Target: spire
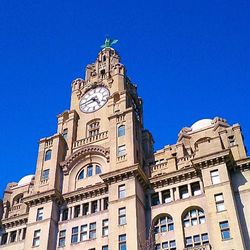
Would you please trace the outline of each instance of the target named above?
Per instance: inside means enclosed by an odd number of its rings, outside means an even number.
[[[101,48],[112,48],[110,47],[118,42],[118,40],[116,39],[112,39],[107,36],[106,37],[105,41],[103,45],[101,45]]]

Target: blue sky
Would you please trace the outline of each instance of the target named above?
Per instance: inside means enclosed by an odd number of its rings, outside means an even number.
[[[199,119],[219,116],[227,119],[230,124],[241,123],[246,145],[250,147],[249,113],[250,99],[250,4],[249,0],[187,1],[169,0],[147,1],[117,1],[47,0],[40,1],[32,0],[0,0],[0,97],[1,112],[0,133],[1,147],[0,160],[1,164],[0,185],[1,194],[9,181],[17,181],[26,174],[34,173],[39,139],[56,133],[56,115],[69,108],[71,81],[78,77],[83,77],[86,64],[94,61],[106,34],[119,39],[119,43],[115,46],[122,58],[122,62],[126,65],[128,75],[138,86],[138,91],[144,102],[144,125],[153,133],[156,149],[176,142],[178,132],[185,126],[190,126]]]

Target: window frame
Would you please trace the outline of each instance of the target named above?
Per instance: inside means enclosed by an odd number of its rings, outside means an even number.
[[[35,230],[33,234],[33,238],[32,245],[33,247],[37,247],[40,246],[40,239],[41,233],[41,229],[37,229],[39,230]]]
[[[36,217],[36,221],[42,221],[44,216],[44,208],[42,207],[40,208],[38,208],[37,211]]]

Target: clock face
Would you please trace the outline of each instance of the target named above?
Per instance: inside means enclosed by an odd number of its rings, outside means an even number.
[[[107,102],[109,95],[109,90],[104,87],[97,87],[95,88],[90,90],[85,93],[81,99],[79,104],[80,108],[81,111],[85,113],[90,113],[95,111],[101,108]]]

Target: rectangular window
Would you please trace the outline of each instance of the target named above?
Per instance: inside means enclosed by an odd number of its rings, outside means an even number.
[[[71,243],[77,243],[78,241],[78,227],[74,227],[72,228]]]
[[[221,192],[220,194],[216,194],[214,195],[215,199],[216,208],[217,212],[220,212],[225,210],[224,200],[223,195]]]
[[[224,222],[220,222],[219,224],[221,232],[221,236],[223,240],[227,240],[231,238],[230,234],[230,230],[228,221],[222,221]]]
[[[67,140],[68,130],[69,129],[64,129],[62,135],[65,140]]]
[[[42,180],[48,180],[49,178],[49,169],[45,169],[47,170],[43,170],[42,175]]]
[[[170,248],[168,249],[172,250],[176,250],[176,244],[175,240],[173,240],[169,242],[169,246]]]
[[[122,234],[124,235],[119,235],[119,250],[126,250],[127,249],[126,246],[126,234]]]
[[[108,236],[108,219],[106,219],[102,221],[102,236]]]
[[[162,245],[162,249],[168,249],[168,245],[169,247],[168,242],[163,242]]]
[[[188,190],[188,186],[186,185],[182,185],[184,186],[180,186],[179,189],[180,198],[183,199],[190,197],[189,196]]]
[[[93,201],[92,203],[91,201],[91,213],[95,213],[98,212],[97,205],[97,201]]]
[[[231,147],[235,145],[236,145],[234,135],[228,137],[229,145]]]
[[[193,237],[194,241],[194,245],[197,246],[201,245],[201,242],[200,235],[194,235]]]
[[[201,235],[202,243],[203,244],[208,244],[209,242],[208,235],[209,234],[205,233]]]
[[[63,230],[59,231],[59,236],[58,247],[64,247],[65,246],[66,238],[66,230]]]
[[[5,245],[7,242],[8,237],[8,233],[4,233],[2,236],[1,243],[1,245]]]
[[[152,206],[159,205],[160,204],[159,195],[158,193],[155,193],[151,194],[151,202]]]
[[[104,198],[104,210],[107,210],[108,208],[108,197]]]
[[[170,190],[166,190],[162,192],[162,195],[163,203],[168,203],[172,201],[171,194],[170,195]]]
[[[37,210],[36,221],[40,221],[43,220],[43,214],[44,216],[43,209],[44,208],[38,208]]]
[[[9,242],[12,243],[16,241],[17,231],[13,231],[11,232],[10,233],[10,237]]]
[[[155,246],[155,250],[161,250],[161,245],[160,244],[156,244]]]
[[[74,218],[75,218],[79,217],[80,213],[80,205],[78,205],[74,207]]]
[[[34,247],[38,247],[40,244],[40,236],[41,230],[35,230],[34,233],[33,238],[33,242],[32,246]]]
[[[196,196],[201,194],[200,183],[198,182],[193,182],[195,183],[191,183],[191,188],[192,196]]]
[[[90,223],[89,228],[89,239],[95,239],[96,237],[96,223]]]
[[[62,213],[62,221],[64,221],[68,219],[68,208],[67,208],[63,210]]]
[[[102,250],[108,250],[108,246],[106,246],[108,245],[104,246],[103,245]]]
[[[210,172],[212,184],[216,184],[220,183],[219,171],[218,170],[214,170]]]
[[[193,243],[191,235],[190,237],[186,237],[185,239],[185,243],[186,247],[190,247],[193,246]]]
[[[118,148],[118,157],[123,156],[126,154],[126,146],[124,145],[120,146]]]
[[[119,225],[123,225],[126,224],[126,209],[124,206],[123,208],[119,208]]]
[[[90,164],[87,168],[87,177],[91,177],[93,174],[93,166],[91,165]]]
[[[87,224],[81,226],[80,237],[80,241],[84,241],[88,239],[87,234],[87,229],[88,231]]]
[[[26,237],[26,228],[24,228],[23,231],[22,238],[21,238],[23,241]]]
[[[124,198],[125,198],[126,194],[125,188],[125,184],[121,185],[119,185],[118,190],[119,193],[118,194],[119,199]]]
[[[88,215],[89,211],[89,203],[85,203],[84,205],[83,203],[83,215]]]

